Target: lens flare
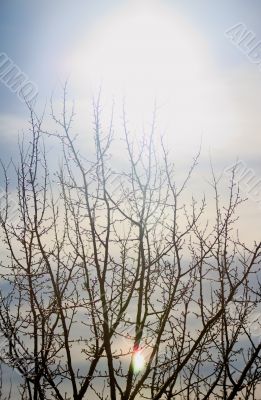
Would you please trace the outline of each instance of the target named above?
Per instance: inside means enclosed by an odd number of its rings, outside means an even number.
[[[136,350],[138,351],[135,351],[133,359],[133,364],[134,372],[137,373],[143,369],[144,367],[145,362],[144,357],[142,354],[141,350]]]

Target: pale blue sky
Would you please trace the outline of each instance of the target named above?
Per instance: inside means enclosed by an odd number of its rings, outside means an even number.
[[[260,159],[261,139],[261,70],[249,61],[245,54],[236,47],[225,36],[223,32],[240,21],[261,40],[261,0],[154,0],[167,10],[159,22],[159,26],[172,23],[174,25],[182,18],[181,27],[173,30],[178,37],[168,37],[168,43],[175,42],[172,50],[181,50],[166,58],[167,62],[178,64],[177,71],[166,65],[166,78],[173,93],[178,85],[177,98],[172,98],[164,87],[166,98],[170,105],[162,107],[164,115],[162,129],[166,132],[169,149],[177,149],[179,165],[177,170],[182,172],[182,167],[190,165],[190,156],[197,151],[200,137],[202,136],[203,150],[200,166],[197,170],[196,180],[191,185],[191,194],[201,196],[207,186],[206,182],[209,177],[209,156],[210,152],[218,172],[232,164],[237,157],[243,160],[247,168],[252,168],[257,179],[261,178],[261,163]],[[63,83],[67,73],[71,74],[71,83],[72,93],[83,119],[76,123],[78,132],[82,133],[85,127],[87,113],[86,108],[88,93],[81,87],[85,85],[85,70],[79,67],[79,63],[85,65],[88,71],[89,61],[96,57],[104,63],[105,70],[112,71],[114,82],[118,72],[113,72],[113,68],[119,60],[114,65],[110,57],[114,50],[113,43],[106,42],[106,34],[111,33],[111,37],[117,41],[126,23],[130,24],[128,12],[139,15],[139,6],[132,10],[131,6],[136,0],[0,0],[0,53],[5,52],[38,87],[40,108],[50,97],[54,88]],[[0,80],[0,158],[7,162],[10,157],[15,155],[17,150],[17,135],[22,129],[26,130],[28,115],[26,107]],[[260,236],[260,224],[261,210],[251,198],[241,215],[241,236],[245,240],[258,240]],[[138,103],[138,108],[146,107],[139,98],[147,98],[145,93],[149,79],[139,93],[139,81],[131,80],[135,88],[130,90],[131,103]],[[132,25],[127,25],[128,39],[139,38]],[[108,58],[98,55],[101,47],[109,45]],[[118,165],[122,162],[120,151],[116,152]],[[134,106],[131,118],[139,117]],[[147,14],[151,13],[150,1],[147,1]],[[173,20],[167,18],[169,10],[173,12]],[[124,51],[124,40],[117,45]],[[107,98],[115,95],[107,89]],[[201,94],[201,79],[205,86]],[[247,187],[242,187],[244,193],[247,197]],[[197,120],[197,112],[203,113]],[[139,59],[134,62],[139,68]],[[197,67],[200,71],[197,82]],[[155,72],[151,64],[152,76]],[[206,71],[206,82],[203,80]],[[159,29],[156,23],[155,30]]]
[[[123,0],[78,0],[74,1],[66,0],[47,0],[43,1],[37,0],[0,0],[0,50],[7,53],[38,85],[42,94],[48,96],[51,86],[58,78],[58,73],[53,66],[54,60],[70,50],[72,45],[82,40],[91,28],[106,14],[110,14],[127,1]],[[224,30],[238,22],[243,22],[261,38],[261,27],[260,23],[261,11],[261,2],[257,0],[195,0],[162,0],[162,2],[181,12],[188,21],[205,36],[214,52],[220,68],[226,68],[246,62],[240,53],[231,48],[225,43],[223,34]],[[20,111],[21,107],[17,100],[7,89],[0,85],[0,112]]]
[[[105,16],[111,14],[128,1],[124,0],[78,0],[74,1],[66,0],[47,0],[43,1],[37,0],[0,0],[0,50],[7,53],[21,69],[27,73],[29,77],[37,83],[42,96],[48,96],[54,84],[59,78],[59,72],[55,67],[55,60],[67,54],[75,43],[81,42],[92,28]],[[232,48],[225,42],[223,32],[229,27],[238,22],[243,22],[261,38],[261,27],[260,23],[261,11],[261,2],[257,0],[221,0],[217,1],[211,0],[162,0],[161,4],[168,4],[173,10],[181,13],[188,22],[206,38],[216,57],[216,61],[221,69],[231,68],[247,62],[241,53]],[[17,99],[1,83],[0,88],[0,112],[21,112],[22,108]]]
[[[257,65],[250,62],[246,55],[228,40],[223,33],[237,23],[242,22],[247,28],[255,33],[257,40],[261,40],[261,2],[257,0],[149,0],[142,13],[152,14],[155,22],[155,38],[159,37],[164,45],[164,36],[161,37],[160,27],[169,24],[169,33],[173,32],[174,53],[170,58],[166,56],[166,68],[170,68],[166,74],[164,85],[168,86],[168,79],[171,88],[170,92],[175,92],[175,84],[179,85],[177,97],[173,99],[165,89],[166,98],[170,103],[169,108],[165,108],[165,119],[173,121],[164,123],[162,129],[168,132],[170,145],[177,148],[180,154],[184,151],[185,157],[189,143],[193,151],[202,133],[205,146],[202,163],[202,169],[207,169],[209,150],[215,159],[219,169],[224,168],[238,157],[254,170],[257,177],[261,176],[260,150],[261,146],[261,119],[260,115],[261,97],[261,72]],[[139,42],[139,37],[130,23],[131,17],[139,17],[139,5],[147,0],[73,0],[0,0],[0,52],[5,52],[38,87],[40,108],[50,97],[54,89],[70,76],[73,96],[79,107],[79,115],[86,115],[87,92],[84,85],[87,80],[89,64],[95,57],[103,63],[108,79],[111,70],[114,75],[110,83],[117,83],[118,71],[113,72],[115,66],[110,56],[115,51],[113,40],[117,42],[125,28],[125,18],[127,26],[123,39],[115,45],[124,50],[124,36],[128,32],[127,41]],[[0,82],[0,157],[7,161],[9,156],[15,153],[17,133],[26,127],[28,114],[25,105]],[[139,79],[130,83],[136,89],[130,94],[133,103],[140,100],[139,109],[143,107],[142,96],[139,92]],[[146,68],[143,72],[145,80],[150,73],[153,81],[154,66],[144,59]],[[161,20],[155,21],[155,4],[161,6]],[[260,214],[254,205],[250,221]],[[139,68],[140,59],[136,58],[133,69]],[[144,94],[149,85],[149,79],[142,89]],[[109,46],[108,52],[100,54],[105,46]],[[172,71],[169,61],[178,67]],[[114,96],[113,91],[107,90],[107,96]],[[162,69],[161,78],[165,75],[163,59]],[[111,42],[106,41],[106,36],[111,34]],[[173,132],[182,132],[174,138]],[[172,41],[172,37],[168,37],[168,46]],[[76,128],[81,131],[82,127],[79,123]],[[201,70],[197,80],[197,68]],[[205,85],[201,92],[201,82]],[[138,118],[135,111],[131,114]],[[180,21],[180,27],[174,28]],[[155,54],[155,63],[159,60]],[[134,2],[137,7],[132,9]]]

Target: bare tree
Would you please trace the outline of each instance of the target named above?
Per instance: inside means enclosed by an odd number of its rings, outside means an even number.
[[[74,112],[68,110],[65,88],[62,113],[59,118],[52,108],[52,116],[57,126],[56,132],[45,132],[42,127],[43,121],[30,108],[30,142],[27,146],[25,138],[19,145],[20,161],[3,168],[6,194],[1,209],[2,246],[8,251],[1,261],[1,287],[0,330],[6,341],[5,351],[1,353],[1,360],[19,373],[21,379],[20,398],[25,399],[111,399],[131,400],[138,399],[236,399],[257,399],[260,380],[260,341],[251,331],[252,316],[260,301],[260,243],[255,243],[251,249],[240,240],[234,227],[237,219],[237,210],[242,202],[232,171],[228,201],[222,203],[217,180],[213,172],[211,184],[215,198],[215,221],[211,225],[205,197],[200,203],[194,199],[184,204],[184,195],[192,173],[198,161],[197,156],[182,183],[178,185],[174,167],[162,139],[161,146],[155,145],[155,113],[150,131],[137,144],[130,133],[126,116],[123,111],[123,128],[127,162],[122,171],[111,168],[111,146],[113,142],[113,117],[109,128],[105,129],[101,121],[102,112],[99,99],[93,104],[95,157],[86,158],[77,145],[77,138],[73,133]],[[50,172],[44,145],[49,136],[58,140],[62,161],[55,176]],[[9,168],[14,168],[17,179],[17,220],[9,221]]]

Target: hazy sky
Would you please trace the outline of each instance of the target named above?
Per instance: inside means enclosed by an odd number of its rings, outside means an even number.
[[[148,121],[155,98],[159,107],[159,133],[165,133],[170,148],[174,150],[181,164],[195,152],[202,139],[202,155],[201,174],[208,169],[208,159],[210,152],[220,173],[238,158],[244,161],[246,168],[252,168],[256,179],[261,178],[260,150],[261,146],[261,70],[259,64],[251,62],[245,51],[230,40],[225,34],[228,29],[239,23],[243,24],[247,32],[252,31],[257,44],[261,39],[261,2],[257,0],[98,0],[55,0],[0,0],[0,52],[5,52],[39,89],[38,110],[42,107],[54,91],[54,101],[58,103],[60,86],[69,78],[71,96],[75,99],[78,116],[76,127],[86,142],[86,116],[91,95],[102,85],[104,104],[109,107],[112,97],[119,106],[125,97],[131,122],[136,129]],[[7,159],[15,149],[17,133],[26,127],[28,117],[26,106],[0,81],[0,157]],[[261,215],[256,199],[251,201],[246,213],[248,226],[253,224],[253,232],[258,232],[257,222]]]
[[[0,54],[5,52],[39,89],[37,108],[40,111],[53,93],[54,105],[58,105],[63,83],[69,78],[70,95],[75,99],[77,117],[75,123],[81,141],[86,144],[90,139],[91,118],[89,113],[91,96],[101,85],[105,111],[109,113],[112,99],[116,102],[116,111],[120,113],[122,101],[126,100],[130,123],[136,135],[143,126],[148,127],[155,98],[158,105],[158,135],[164,133],[170,150],[177,161],[179,172],[190,165],[191,159],[202,141],[201,163],[196,172],[197,177],[192,186],[191,195],[195,191],[201,195],[207,188],[206,182],[209,177],[209,159],[210,153],[218,174],[231,165],[238,158],[252,175],[255,183],[261,180],[261,69],[259,64],[251,62],[246,50],[233,43],[224,33],[240,22],[247,32],[253,32],[255,43],[261,42],[261,0],[4,0],[0,0]],[[1,67],[0,63],[0,157],[6,162],[17,150],[17,134],[23,130],[27,132],[28,111],[23,103],[1,82]],[[250,198],[242,212],[240,221],[241,237],[246,240],[260,240],[261,200],[261,183],[255,196],[249,191],[253,185],[243,182],[242,193]],[[120,123],[116,121],[116,131],[120,132]],[[122,161],[121,154],[117,154],[119,166]],[[228,184],[224,178],[224,188]]]

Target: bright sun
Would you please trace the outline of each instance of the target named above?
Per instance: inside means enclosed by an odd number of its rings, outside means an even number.
[[[195,31],[193,31],[190,25],[185,23],[180,16],[172,14],[166,6],[162,7],[162,2],[155,0],[132,0],[118,12],[107,18],[95,29],[87,42],[86,48],[81,48],[74,59],[81,71],[79,76],[89,77],[94,84],[101,83],[113,92],[120,90],[128,93],[137,91],[142,94],[169,95],[174,86],[179,93],[189,86],[191,90],[195,84],[195,79],[201,81],[204,76],[206,80],[207,57],[205,53],[204,45]]]
[[[220,93],[220,85],[213,73],[214,69],[206,41],[198,31],[179,14],[175,12],[161,0],[131,0],[119,9],[103,19],[87,36],[85,44],[74,51],[70,57],[69,68],[73,73],[73,82],[78,96],[86,97],[86,93],[95,93],[101,84],[104,99],[116,99],[120,104],[125,97],[130,119],[137,120],[148,116],[152,109],[155,99],[160,107],[161,117],[160,125],[163,131],[170,131],[173,138],[174,133],[178,132],[177,139],[186,150],[190,144],[194,151],[199,144],[202,132],[220,126],[220,112],[226,111],[229,98],[227,91]],[[216,132],[213,131],[212,140]]]

